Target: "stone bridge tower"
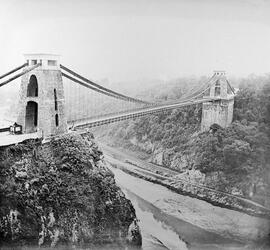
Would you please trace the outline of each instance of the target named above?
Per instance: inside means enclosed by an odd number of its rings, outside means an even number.
[[[23,127],[23,133],[30,133],[39,132],[39,135],[43,137],[53,136],[67,132],[67,122],[65,113],[64,94],[62,78],[59,62],[59,56],[50,54],[26,54],[25,58],[28,64],[28,68],[39,63],[40,66],[22,76],[20,89],[19,110],[17,121],[17,123]]]
[[[226,78],[225,71],[215,71],[210,83],[210,88],[206,94],[205,92],[204,98],[214,98],[217,100],[203,102],[202,111],[201,130],[204,131],[208,130],[212,124],[217,124],[222,127],[226,127],[231,124],[233,117],[234,95],[234,91]]]

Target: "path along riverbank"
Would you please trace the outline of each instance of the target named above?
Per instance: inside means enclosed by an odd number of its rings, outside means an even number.
[[[124,151],[116,148],[113,148],[105,144],[100,142],[100,144],[108,159],[111,159],[111,163],[114,165],[115,160],[125,161],[126,165],[121,164],[117,166],[127,173],[137,177],[166,187],[177,193],[204,200],[214,205],[246,213],[251,215],[270,219],[270,209],[243,197],[216,190],[178,177],[179,173],[173,170],[169,169],[146,162],[136,158],[133,154],[129,154],[128,151]]]

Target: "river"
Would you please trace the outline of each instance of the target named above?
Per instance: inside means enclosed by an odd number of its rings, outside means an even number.
[[[176,249],[180,250],[189,249],[232,249],[270,249],[268,240],[265,239],[270,231],[270,224],[268,220],[252,216],[239,212],[214,206],[204,201],[175,193],[164,187],[135,177],[125,173],[118,169],[111,167],[115,175],[115,179],[117,183],[131,201],[136,211],[143,238],[142,250]],[[105,155],[105,159],[110,163],[125,165],[125,167],[130,167],[126,160],[130,158],[127,154],[123,159],[123,152],[119,151],[119,158],[115,147],[112,154],[108,148],[100,146]]]

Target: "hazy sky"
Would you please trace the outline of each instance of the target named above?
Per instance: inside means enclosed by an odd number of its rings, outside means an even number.
[[[146,78],[167,79],[189,75],[211,75],[214,69],[225,69],[229,75],[243,76],[253,73],[260,74],[270,72],[270,1],[252,0],[156,0],[53,0],[0,0],[0,74],[24,62],[22,54],[39,52],[46,53],[56,53],[62,55],[62,63],[93,79],[102,79],[107,78],[111,81],[133,80]]]

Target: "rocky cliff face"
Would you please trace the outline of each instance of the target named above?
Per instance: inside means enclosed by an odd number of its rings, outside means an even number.
[[[195,153],[191,151],[192,152],[178,152],[176,153],[174,149],[171,149],[165,148],[159,143],[152,142],[146,137],[145,136],[144,140],[139,141],[138,139],[134,138],[131,139],[127,142],[131,145],[136,147],[135,148],[148,154],[149,156],[148,161],[158,165],[165,166],[169,168],[174,169],[180,171],[185,171],[190,168],[194,163],[196,159],[195,157]],[[193,139],[197,137],[197,133],[193,133],[195,134],[190,135],[190,141],[189,143],[191,144]]]
[[[118,248],[126,247],[127,243],[141,245],[139,229],[136,223],[135,211],[131,203],[115,183],[113,174],[106,166],[102,158],[102,153],[98,148],[90,134],[83,137],[76,134],[61,137],[46,144],[35,141],[30,141],[25,144],[10,147],[0,150],[0,245],[15,245],[54,246],[63,244],[72,245],[92,245],[117,244]]]

